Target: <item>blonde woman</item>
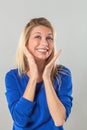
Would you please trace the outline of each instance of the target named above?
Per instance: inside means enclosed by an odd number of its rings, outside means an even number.
[[[12,69],[8,72],[7,73],[5,78],[6,90],[6,96],[8,104],[9,109],[12,116],[13,122],[13,130],[63,130],[63,127],[64,123],[67,119],[71,111],[72,103],[72,82],[71,73],[69,69],[62,65],[56,65],[55,62],[58,57],[59,59],[59,56],[61,52],[61,50],[59,50],[55,55],[54,52],[54,43],[55,33],[51,23],[45,18],[41,17],[42,18],[35,18],[31,19],[27,25],[25,27],[20,37],[16,58],[17,64],[17,68],[13,69]]]

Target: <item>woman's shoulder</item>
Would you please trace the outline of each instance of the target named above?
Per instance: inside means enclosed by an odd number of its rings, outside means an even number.
[[[17,68],[13,68],[9,70],[8,70],[6,74],[14,73],[18,73],[18,69]]]
[[[56,83],[58,83],[59,87],[59,89],[62,84],[63,86],[70,83],[72,82],[72,79],[71,70],[67,67],[63,65],[57,65],[56,68],[57,66],[57,70],[55,80]],[[69,85],[65,86],[67,87]],[[57,82],[56,82],[56,81],[57,81]]]
[[[64,75],[71,76],[71,70],[67,67],[63,65],[57,65],[57,73],[64,76]]]
[[[7,71],[5,77],[10,76],[14,75],[12,76],[17,75],[18,75],[18,69],[16,68],[12,69],[11,69]]]

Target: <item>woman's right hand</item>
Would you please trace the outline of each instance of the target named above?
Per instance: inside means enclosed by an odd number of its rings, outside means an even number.
[[[29,74],[31,75],[28,75],[32,78],[36,78],[37,80],[38,76],[38,70],[37,65],[33,56],[29,51],[25,45],[24,49],[24,53],[27,59],[29,67]]]

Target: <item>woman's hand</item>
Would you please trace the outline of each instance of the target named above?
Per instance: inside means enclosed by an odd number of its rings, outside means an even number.
[[[37,65],[33,56],[29,51],[25,45],[24,49],[24,53],[27,58],[28,63],[29,67],[30,77],[36,78],[37,80],[38,76],[38,70]]]
[[[43,79],[46,78],[44,79],[49,79],[51,74],[51,72],[55,62],[60,55],[61,51],[61,48],[54,56],[52,59],[46,66],[43,73]]]

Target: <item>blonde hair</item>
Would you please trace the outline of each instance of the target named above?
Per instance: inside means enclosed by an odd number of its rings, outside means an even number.
[[[30,20],[25,27],[22,32],[19,40],[19,44],[17,50],[16,57],[16,61],[18,69],[19,75],[21,75],[29,70],[29,69],[26,58],[23,52],[23,48],[26,44],[27,45],[30,35],[31,32],[34,27],[41,25],[45,26],[51,29],[52,33],[53,33],[53,37],[55,37],[55,33],[54,29],[52,25],[46,18],[42,17],[38,18],[35,18]],[[52,70],[51,77],[51,78],[53,82],[53,78],[57,70],[57,68],[55,65]],[[54,47],[53,50],[51,54],[47,60],[46,59],[46,64],[48,64],[53,57],[54,55]]]

